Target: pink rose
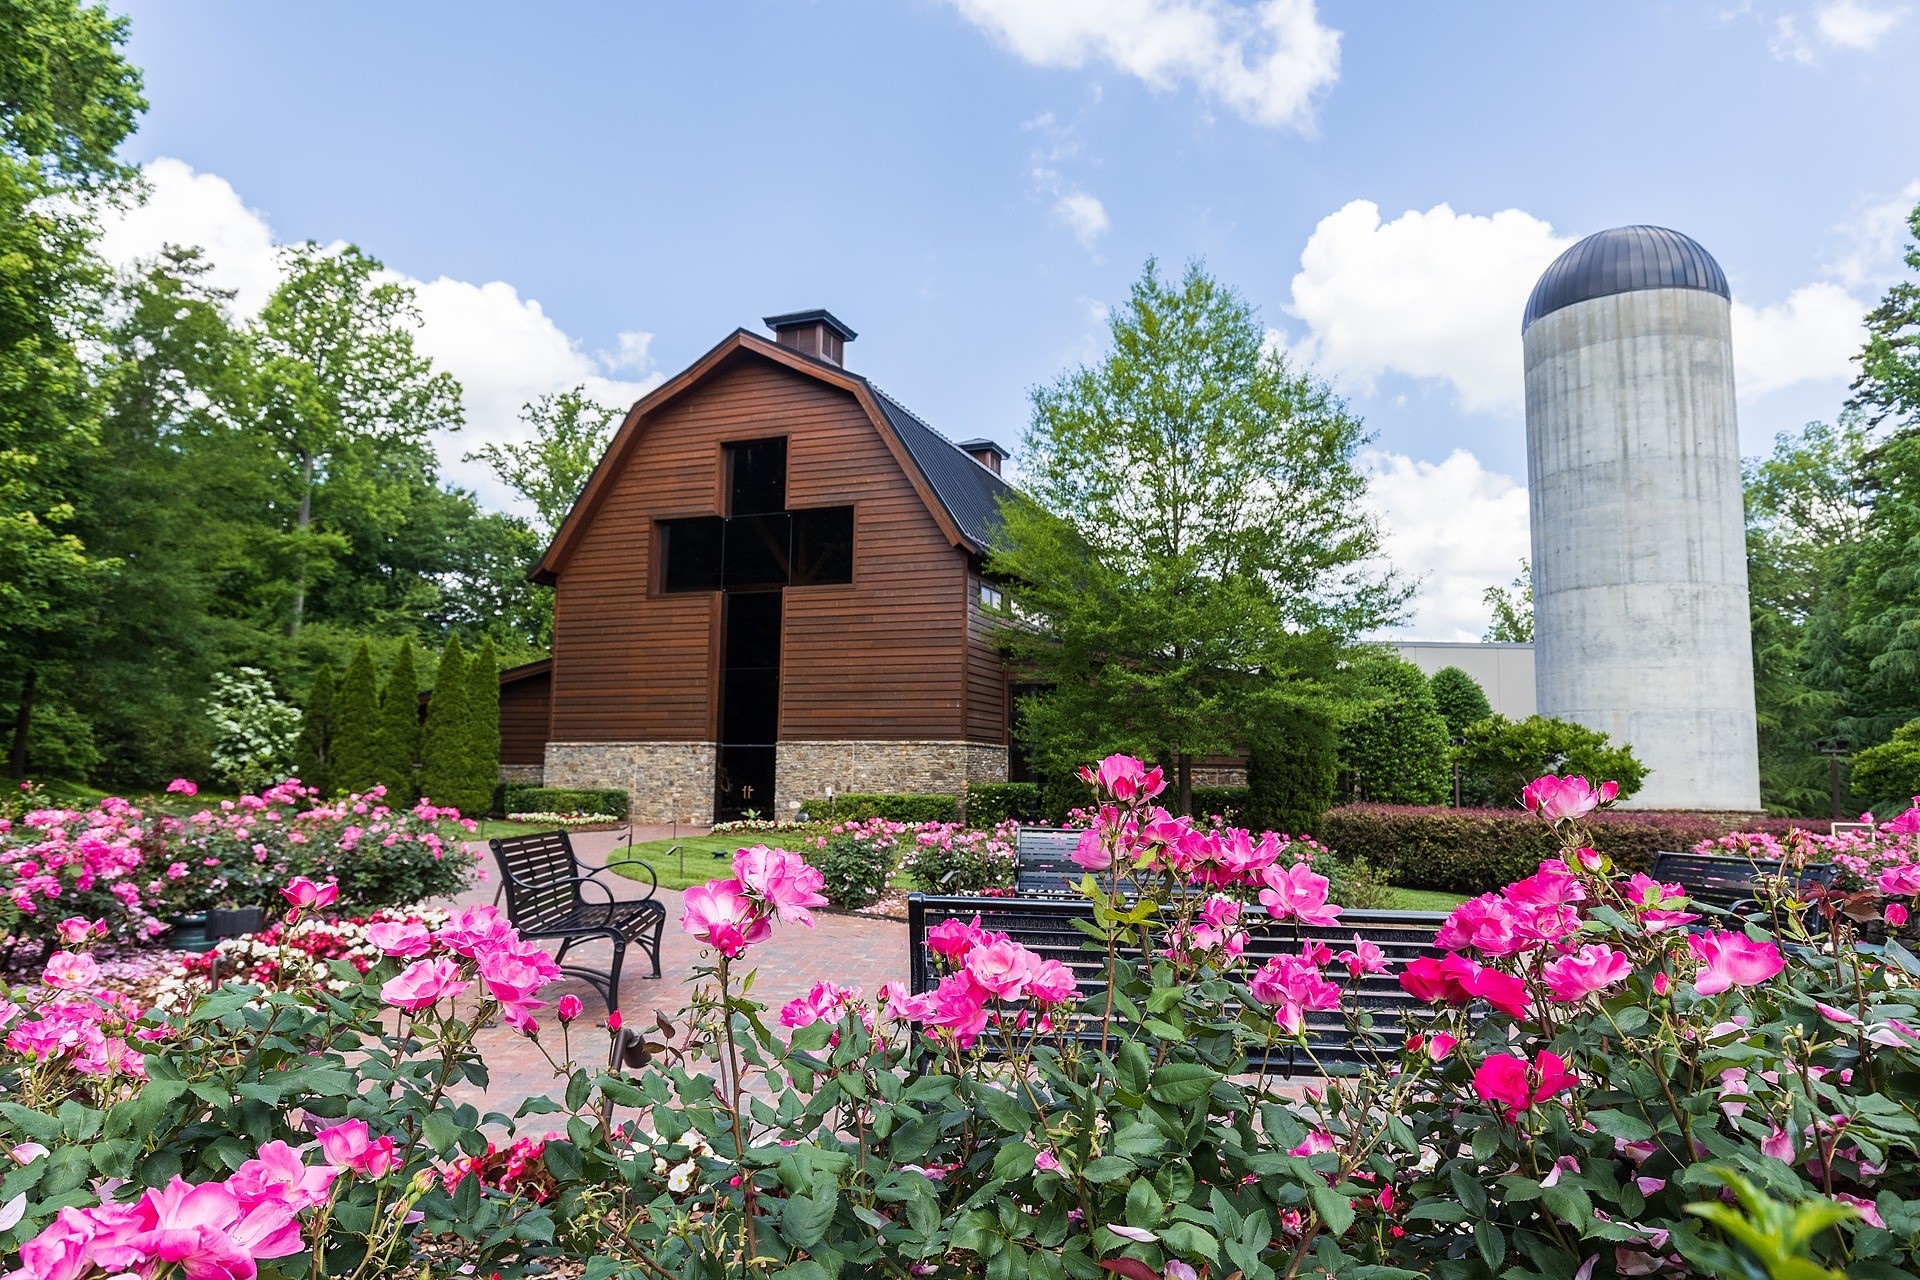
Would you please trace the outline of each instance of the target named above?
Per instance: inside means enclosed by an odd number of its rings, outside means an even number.
[[[1577,1083],[1577,1078],[1565,1070],[1565,1061],[1551,1051],[1541,1050],[1530,1067],[1525,1059],[1508,1054],[1490,1055],[1476,1070],[1473,1083],[1476,1093],[1482,1100],[1504,1106],[1504,1119],[1513,1124],[1521,1113]]]
[[[82,917],[75,916],[60,921],[55,930],[55,938],[63,947],[79,947],[106,933],[105,921],[92,921]]]
[[[750,897],[739,879],[725,879],[691,887],[684,892],[681,924],[684,931],[710,945],[724,957],[736,958],[750,946],[766,940],[772,933],[772,926],[755,900]]]
[[[1082,779],[1119,803],[1125,804],[1137,799],[1151,799],[1165,789],[1164,771],[1157,766],[1149,770],[1140,759],[1121,754],[1107,756],[1096,768],[1080,770]]]
[[[1027,983],[1027,993],[1030,998],[1043,1005],[1059,1004],[1074,999],[1078,994],[1077,977],[1069,966],[1057,960],[1041,960]]]
[[[1523,807],[1555,823],[1578,818],[1613,800],[1618,794],[1618,783],[1608,782],[1596,790],[1589,784],[1586,778],[1578,776],[1564,778],[1548,775],[1537,779],[1522,790]]]
[[[975,946],[985,940],[986,935],[979,927],[979,918],[976,914],[971,924],[955,919],[948,919],[927,932],[927,946],[936,954],[957,962],[963,959]]]
[[[760,898],[773,907],[780,921],[812,925],[810,908],[827,905],[827,899],[818,892],[824,885],[824,876],[797,854],[760,845],[736,851],[732,863],[735,878],[747,894]]]
[[[1003,938],[972,949],[965,960],[966,972],[987,992],[1000,998],[1017,999],[1025,994],[1027,984],[1039,963],[1039,957],[1029,950],[1009,940]]]
[[[1689,935],[1686,944],[1703,965],[1692,986],[1698,995],[1715,995],[1735,986],[1746,987],[1764,983],[1782,971],[1784,959],[1778,947],[1772,942],[1757,942],[1741,934],[1725,932]]]
[[[65,990],[89,989],[97,985],[101,977],[98,964],[90,954],[61,951],[50,956],[43,972],[42,980],[49,987]]]
[[[302,911],[331,905],[338,897],[338,885],[332,878],[324,885],[317,885],[304,876],[296,876],[281,890],[282,896],[297,910]]]
[[[198,788],[196,784],[187,778],[176,778],[167,785],[166,792],[173,794],[179,794],[189,797],[197,795]]]
[[[430,960],[418,960],[401,973],[388,981],[380,988],[383,1001],[409,1012],[416,1012],[429,1007],[444,998],[456,997],[471,984],[458,979],[458,966],[449,958],[441,957]]]
[[[578,996],[569,994],[561,997],[556,1006],[556,1015],[561,1023],[569,1023],[579,1017],[583,1011],[583,1005]]]
[[[331,1165],[371,1179],[383,1178],[398,1161],[392,1136],[383,1136],[376,1140],[371,1139],[367,1123],[359,1120],[350,1120],[320,1131],[317,1135],[324,1156]]]
[[[1268,866],[1261,873],[1262,882],[1267,886],[1260,891],[1259,899],[1275,920],[1292,918],[1308,925],[1326,925],[1336,923],[1341,908],[1326,901],[1330,880],[1313,872],[1309,864],[1300,861],[1282,870],[1277,864]]]
[[[1604,944],[1586,945],[1549,963],[1542,968],[1542,975],[1556,1002],[1573,1003],[1599,993],[1625,980],[1632,973],[1632,964],[1627,955]]]
[[[366,927],[366,935],[369,941],[385,955],[403,958],[416,958],[424,955],[432,948],[431,936],[425,925],[417,922],[379,922]]]

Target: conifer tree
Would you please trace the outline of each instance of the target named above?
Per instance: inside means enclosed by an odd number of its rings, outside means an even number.
[[[467,749],[465,756],[467,800],[459,806],[464,814],[477,815],[490,810],[500,771],[500,729],[498,659],[494,641],[488,636],[466,669],[468,726]]]
[[[1438,710],[1447,723],[1449,734],[1455,737],[1462,735],[1472,725],[1490,717],[1493,713],[1489,700],[1479,683],[1466,671],[1456,666],[1447,666],[1439,669],[1429,677],[1428,684]]]
[[[376,761],[379,714],[375,675],[369,645],[363,640],[342,676],[334,706],[328,783],[332,793],[356,793],[368,790],[377,780]]]
[[[403,641],[390,671],[380,699],[374,759],[374,780],[386,786],[388,804],[397,807],[410,805],[415,797],[415,766],[420,744],[419,691],[411,639]]]
[[[300,780],[323,795],[327,794],[330,783],[330,769],[336,684],[331,664],[323,664],[315,674],[303,712],[302,727],[295,748],[295,770]]]
[[[438,805],[452,805],[466,811],[463,802],[466,778],[465,756],[471,735],[468,699],[468,662],[456,634],[446,641],[434,678],[434,684],[428,703],[420,752],[421,758],[420,793]]]

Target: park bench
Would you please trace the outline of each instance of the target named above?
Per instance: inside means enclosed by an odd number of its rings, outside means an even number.
[[[593,985],[602,995],[610,1013],[618,1008],[619,981],[627,945],[636,945],[652,960],[652,978],[661,978],[661,944],[666,914],[664,905],[654,897],[659,881],[650,865],[637,859],[617,859],[600,868],[585,867],[575,855],[568,832],[558,830],[492,839],[488,842],[501,872],[509,920],[525,939],[560,939],[555,961],[563,961],[574,944],[602,940],[612,943],[612,961],[605,971],[561,964],[563,971]],[[645,869],[648,885],[645,898],[621,900],[598,875],[621,864]],[[583,891],[591,884],[600,897],[591,901]]]
[[[1294,1045],[1277,1044],[1263,1065],[1284,1075],[1315,1070],[1315,1061],[1330,1070],[1354,1070],[1397,1055],[1405,1036],[1422,1028],[1433,1016],[1428,1006],[1403,990],[1397,978],[1407,961],[1433,952],[1433,939],[1446,916],[1442,913],[1347,909],[1335,926],[1308,926],[1272,922],[1254,905],[1242,917],[1252,933],[1245,955],[1251,969],[1282,953],[1299,954],[1303,940],[1321,941],[1336,951],[1351,948],[1356,933],[1383,949],[1388,969],[1351,982],[1341,970],[1337,978],[1371,1014],[1379,1042],[1372,1046],[1350,1029],[1341,1011],[1309,1012],[1306,1038],[1311,1054]],[[1097,1008],[1105,979],[1105,956],[1073,922],[1093,919],[1091,903],[1067,898],[984,898],[911,894],[908,900],[910,990],[917,995],[931,990],[942,976],[927,945],[928,932],[946,920],[979,921],[980,928],[1000,932],[1043,957],[1072,967],[1080,982],[1082,1010]],[[1081,1013],[1082,1037],[1090,1015]],[[1257,1045],[1253,1051],[1256,1064],[1262,1055]]]
[[[1748,908],[1754,902],[1763,880],[1782,876],[1784,867],[1780,859],[1738,857],[1661,851],[1657,853],[1650,876],[1661,883],[1680,883],[1692,901],[1731,911]],[[1784,870],[1786,875],[1798,886],[1831,884],[1836,869],[1829,863]]]
[[[1072,861],[1071,856],[1082,834],[1081,830],[1022,826],[1017,832],[1015,850],[1015,890],[1024,897],[1049,897],[1069,894],[1086,872]]]

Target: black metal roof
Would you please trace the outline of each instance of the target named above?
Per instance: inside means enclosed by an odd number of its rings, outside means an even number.
[[[825,309],[816,308],[806,310],[763,317],[763,323],[776,333],[788,329],[816,323],[823,323],[839,335],[843,341],[850,342],[857,338],[856,332]]]
[[[871,382],[866,383],[892,427],[935,495],[977,553],[985,553],[991,543],[991,533],[999,518],[1000,497],[1011,492],[1011,486]]]
[[[1637,225],[1606,230],[1584,238],[1559,256],[1540,277],[1529,299],[1522,322],[1522,333],[1541,317],[1583,301],[1633,291],[1666,288],[1699,289],[1730,299],[1730,289],[1721,267],[1704,248],[1688,236],[1661,226]]]

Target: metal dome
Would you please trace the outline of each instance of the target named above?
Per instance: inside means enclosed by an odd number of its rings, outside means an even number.
[[[1689,237],[1664,227],[1636,225],[1606,230],[1584,238],[1562,254],[1543,273],[1530,296],[1523,319],[1522,333],[1541,317],[1585,300],[1638,290],[1680,288],[1704,290],[1730,300],[1730,291],[1723,270],[1705,249]]]

